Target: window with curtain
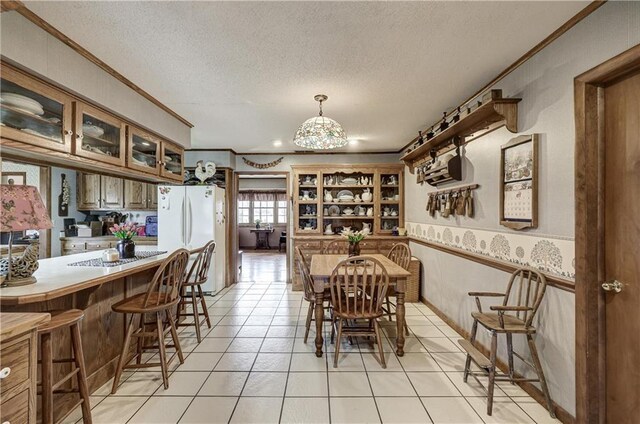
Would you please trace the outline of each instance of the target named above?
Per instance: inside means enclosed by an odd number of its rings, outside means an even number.
[[[288,212],[286,193],[282,192],[248,191],[240,191],[238,197],[238,224],[251,225],[258,219],[265,224],[286,224]]]

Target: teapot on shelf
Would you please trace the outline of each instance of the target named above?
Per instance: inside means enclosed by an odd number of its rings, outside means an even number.
[[[325,202],[329,202],[333,201],[333,197],[330,190],[325,190],[324,199]]]
[[[361,196],[363,201],[366,202],[371,202],[373,198],[373,195],[368,187],[363,190],[362,196]]]

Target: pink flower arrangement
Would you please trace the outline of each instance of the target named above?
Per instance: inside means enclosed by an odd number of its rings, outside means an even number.
[[[113,235],[117,238],[123,240],[131,240],[134,236],[138,235],[138,228],[135,223],[124,223],[122,224],[115,224],[110,230]]]

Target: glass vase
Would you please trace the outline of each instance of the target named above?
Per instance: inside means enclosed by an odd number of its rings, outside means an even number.
[[[350,242],[349,244],[348,251],[348,255],[349,257],[358,256],[360,255],[360,246],[359,242]]]

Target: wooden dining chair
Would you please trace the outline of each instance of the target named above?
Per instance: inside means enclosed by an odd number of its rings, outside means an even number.
[[[409,246],[404,243],[399,243],[394,245],[387,255],[389,259],[404,269],[408,271],[412,255]],[[397,314],[392,310],[392,305],[395,309],[396,305],[389,299],[396,296],[395,290],[393,286],[390,286],[387,292],[385,300],[386,305],[383,309],[387,316],[389,321],[393,321],[393,316]],[[404,327],[406,335],[410,335],[408,326],[405,321]]]
[[[373,337],[378,346],[382,368],[386,368],[386,364],[383,349],[383,341],[380,336],[380,331],[377,319],[383,316],[382,303],[385,298],[389,283],[389,278],[387,272],[382,263],[373,257],[363,256],[355,256],[342,261],[337,265],[330,277],[330,288],[334,327],[337,334],[334,357],[334,368],[337,368],[341,338],[343,337],[362,336]],[[359,325],[363,320],[368,322],[367,326]]]
[[[311,324],[314,319],[314,313],[316,301],[313,280],[310,274],[309,266],[299,246],[295,246],[295,250],[297,258],[298,268],[302,280],[303,290],[303,298],[309,303],[305,327],[304,343],[307,343],[308,336]],[[327,303],[330,303],[330,293],[329,288],[326,288],[324,298]],[[322,305],[329,309],[329,305]]]
[[[212,256],[215,250],[216,242],[212,240],[196,251],[198,254],[195,260],[192,264],[180,290],[180,301],[178,305],[176,317],[176,325],[180,327],[195,326],[197,341],[201,342],[201,325],[206,322],[208,328],[211,328],[211,323],[207,307],[202,288],[202,284],[207,283]],[[181,318],[192,316],[194,321],[185,322],[181,322]],[[185,309],[186,305],[191,305],[192,310],[189,314]],[[202,306],[202,312],[204,318],[201,322],[199,307]]]
[[[323,254],[331,254],[335,255],[342,254],[348,254],[349,245],[347,241],[338,240],[334,240],[327,245],[323,250]]]
[[[522,382],[539,382],[541,386],[551,417],[555,418],[549,391],[533,337],[537,329],[531,325],[545,294],[547,282],[543,274],[532,268],[526,267],[513,272],[504,293],[486,292],[469,292],[469,296],[474,296],[478,310],[471,313],[474,320],[469,340],[458,340],[459,343],[467,353],[463,379],[466,382],[470,374],[482,386],[477,376],[488,376],[487,399],[487,414],[492,415],[492,409],[495,381]],[[496,366],[497,356],[497,334],[505,334],[506,338],[508,361],[508,373],[498,374]],[[491,345],[489,358],[483,355],[474,345],[479,323],[491,333]],[[532,364],[513,350],[513,334],[522,334],[526,336],[528,345],[531,355]],[[515,374],[514,365],[514,355],[538,374],[536,379],[527,378]],[[501,305],[488,307],[493,312],[484,312],[479,297],[491,297],[502,298]],[[475,363],[482,371],[470,371],[471,362]]]
[[[112,311],[131,315],[129,321],[122,349],[117,366],[111,393],[115,395],[123,369],[161,366],[164,388],[168,389],[168,367],[177,354],[181,364],[185,362],[178,338],[172,310],[180,300],[179,295],[190,253],[185,249],[178,249],[162,262],[148,286],[146,292],[122,300],[112,305]],[[144,351],[158,349],[160,359],[160,363],[140,363]],[[129,359],[129,348],[132,338],[137,338],[137,354]],[[168,360],[166,356],[166,347],[174,347],[177,351]],[[149,338],[158,338],[158,345],[144,345],[144,341]],[[173,341],[173,345],[166,345],[165,337],[170,331]],[[156,317],[152,322],[145,322],[145,314],[151,314]],[[155,331],[147,331],[148,326],[155,326]],[[133,358],[137,358],[135,364],[129,364]],[[136,318],[139,318],[137,330],[135,323]],[[164,313],[167,324],[163,320]]]

